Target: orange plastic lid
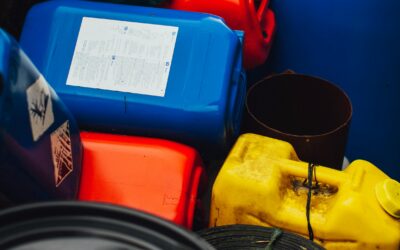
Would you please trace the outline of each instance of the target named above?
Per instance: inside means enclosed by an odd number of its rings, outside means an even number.
[[[107,202],[134,208],[156,215],[191,229],[193,219],[199,183],[204,173],[201,160],[197,152],[192,148],[175,142],[159,139],[86,132],[82,132],[81,137],[84,150],[81,183],[79,195],[79,200]]]

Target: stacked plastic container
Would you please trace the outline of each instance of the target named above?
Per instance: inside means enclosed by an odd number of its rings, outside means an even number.
[[[0,31],[0,146],[0,192],[12,201],[21,202],[50,199],[70,199],[111,203],[144,211],[192,229],[196,209],[201,209],[199,197],[204,189],[205,169],[200,154],[207,157],[207,164],[225,154],[238,137],[247,87],[244,69],[252,69],[264,63],[269,53],[275,31],[275,17],[268,0],[253,1],[249,0],[169,0],[155,8],[90,1],[71,1],[61,0],[39,3],[29,11],[20,41],[22,47],[43,74],[39,73],[10,37]],[[355,161],[344,171],[314,165],[315,159],[306,159],[309,163],[301,161],[290,143],[254,134],[246,134],[239,137],[213,183],[209,227],[237,224],[250,224],[268,227],[277,227],[315,241],[328,249],[398,249],[400,245],[400,184],[366,161]],[[280,116],[290,116],[289,112],[281,112],[275,107],[287,99],[298,115],[302,99],[280,97],[275,88],[269,88],[270,99],[277,101],[267,107]],[[319,94],[320,100],[309,96],[312,118],[321,110],[329,115],[322,120],[337,119],[328,113],[338,109],[325,109],[322,100],[331,98]],[[345,94],[347,112],[343,127],[347,129],[353,109]],[[269,118],[273,116],[263,111],[265,103],[262,97],[252,102]],[[308,78],[291,93],[296,96],[311,82]],[[268,249],[279,239],[279,230],[273,230]],[[62,101],[66,104],[82,130],[79,137],[78,129]],[[322,156],[320,144],[310,151]],[[309,147],[311,142],[307,131],[304,141]],[[334,164],[338,168],[343,160],[341,155]],[[279,83],[283,93],[289,92],[283,83]],[[320,129],[322,123],[311,122]],[[52,89],[60,96],[59,100]]]
[[[210,15],[161,9],[82,1],[53,1],[36,5],[28,14],[21,38],[21,45],[49,81],[77,119],[80,127],[91,130],[108,131],[165,138],[183,142],[210,152],[229,149],[238,135],[246,88],[245,76],[242,67],[242,55],[241,32],[237,33],[228,28],[220,18]]]
[[[188,228],[192,227],[195,208],[199,206],[198,192],[204,184],[204,166],[195,148],[178,143],[182,142],[197,148],[205,155],[221,155],[229,149],[238,135],[246,90],[246,80],[242,64],[242,44],[243,32],[229,29],[221,18],[212,15],[105,3],[78,1],[51,1],[36,5],[28,13],[20,42],[24,49],[52,85],[76,118],[81,129],[92,131],[81,133],[84,148],[81,184],[78,200],[107,202],[138,209],[160,216]]]

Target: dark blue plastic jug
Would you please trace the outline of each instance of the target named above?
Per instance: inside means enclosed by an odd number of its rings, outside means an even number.
[[[41,200],[62,199],[70,199],[75,198],[79,184],[82,149],[79,135],[76,123],[72,116],[43,77],[20,48],[13,38],[0,29],[0,190],[11,202],[16,203]]]
[[[238,134],[246,88],[244,72],[242,68],[242,45],[240,41],[241,32],[234,32],[226,26],[222,19],[211,15],[152,8],[104,3],[79,1],[51,1],[34,6],[28,14],[21,38],[21,45],[75,116],[80,126],[87,129],[120,132],[173,139],[202,148],[210,149],[227,149]]]

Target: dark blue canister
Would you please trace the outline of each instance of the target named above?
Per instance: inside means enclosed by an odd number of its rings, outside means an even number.
[[[44,78],[21,49],[15,40],[0,28],[0,192],[14,203],[42,200],[61,199],[71,199],[75,198],[79,185],[82,151],[78,128],[74,119]]]

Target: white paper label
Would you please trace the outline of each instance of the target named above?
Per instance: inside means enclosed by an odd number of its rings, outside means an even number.
[[[69,174],[73,172],[73,164],[72,153],[70,131],[69,126],[69,122],[68,120],[62,124],[59,128],[52,133],[50,138],[51,140],[52,156],[54,168],[55,186],[58,187],[65,179]]]
[[[48,85],[44,77],[40,75],[37,81],[33,84],[27,88],[26,93],[27,98],[28,108],[29,115],[33,140],[37,141],[49,127],[53,124],[54,120],[54,116],[52,106],[52,101]]]
[[[179,27],[104,19],[84,17],[80,29],[66,84],[76,86],[109,90],[141,94],[165,97],[165,95],[168,79]]]

